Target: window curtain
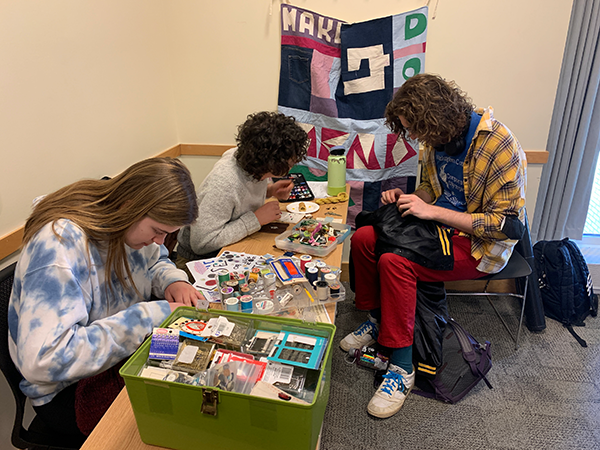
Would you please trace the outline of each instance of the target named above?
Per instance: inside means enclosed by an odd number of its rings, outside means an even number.
[[[600,107],[598,98],[600,83],[600,59],[597,55],[600,27],[600,0],[574,0],[571,15],[547,146],[549,159],[542,173],[531,232],[533,241],[561,239],[567,237],[577,240],[582,238],[593,182],[600,138]]]

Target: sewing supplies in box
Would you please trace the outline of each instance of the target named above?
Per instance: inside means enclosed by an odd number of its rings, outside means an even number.
[[[297,224],[291,229],[281,234],[275,238],[275,245],[281,249],[318,256],[326,256],[332,251],[350,235],[351,227],[348,225],[335,223],[330,219],[321,220],[313,219],[304,219]]]
[[[250,321],[236,320],[222,316],[215,316],[205,320],[183,317],[175,320],[166,328],[154,328],[147,362],[138,376],[191,385],[215,387],[225,391],[268,397],[295,403],[309,404],[313,398],[320,368],[328,342],[327,338],[311,334],[305,330],[301,333],[289,330],[273,331],[253,328]]]
[[[215,288],[218,296],[217,300],[229,311],[249,313],[260,315],[278,315],[285,311],[293,311],[289,314],[301,315],[312,321],[307,307],[344,300],[345,292],[339,282],[339,268],[331,268],[323,261],[308,255],[274,258],[272,254],[260,255],[244,255],[248,258],[265,262],[260,265],[244,271],[231,271],[226,268],[214,269]],[[203,324],[191,321],[182,325],[182,333],[197,334],[203,336]],[[230,254],[226,259],[235,258],[235,254]],[[315,284],[319,280],[327,283],[323,283]]]

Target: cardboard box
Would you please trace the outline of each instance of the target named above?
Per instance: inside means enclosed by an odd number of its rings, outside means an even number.
[[[141,437],[145,443],[179,450],[212,449],[284,449],[315,450],[319,436],[329,395],[331,363],[331,345],[335,330],[335,325],[322,323],[310,324],[297,320],[224,311],[198,311],[193,308],[178,308],[161,326],[166,326],[180,317],[191,317],[204,320],[221,315],[229,319],[247,321],[253,328],[274,331],[289,331],[314,335],[327,338],[327,344],[321,364],[313,402],[306,405],[224,391],[217,388],[210,388],[139,377],[139,373],[146,363],[149,352],[150,340],[146,341],[121,369]]]

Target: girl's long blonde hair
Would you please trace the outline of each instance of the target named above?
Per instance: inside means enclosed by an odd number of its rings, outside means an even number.
[[[125,247],[125,234],[131,226],[146,216],[165,225],[181,227],[193,223],[199,215],[194,185],[189,171],[179,160],[171,158],[151,158],[134,164],[116,177],[105,180],[84,180],[73,183],[46,196],[37,203],[26,223],[24,231],[23,246],[44,226],[49,223],[53,224],[60,219],[67,219],[78,225],[94,245],[107,250],[106,277],[109,288],[112,292],[112,278],[110,274],[114,271],[120,283],[126,288],[132,288],[137,292],[135,285],[126,283],[126,277],[132,280],[131,272],[127,259]]]

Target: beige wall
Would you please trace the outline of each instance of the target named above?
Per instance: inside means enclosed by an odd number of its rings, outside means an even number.
[[[169,2],[154,0],[113,0],[91,1],[69,0],[1,0],[0,6],[0,147],[2,154],[0,169],[0,236],[22,225],[29,212],[32,198],[84,177],[97,177],[116,174],[134,162],[162,151],[178,142],[170,60],[170,34],[164,17],[168,15]]]
[[[156,154],[178,143],[232,143],[236,126],[252,111],[276,108],[279,64],[279,3],[274,0],[231,0],[227,2],[136,0],[119,1],[39,0],[0,1],[0,146],[4,160],[0,168],[0,237],[24,224],[33,198],[80,178],[115,174],[134,162]],[[572,0],[541,1],[431,0],[426,69],[456,80],[480,106],[494,105],[497,117],[508,124],[527,150],[545,148]],[[336,0],[296,0],[295,5],[348,21],[360,21],[413,9],[428,3],[424,0],[344,0],[343,4]]]
[[[541,150],[545,148],[572,2],[568,0],[502,0],[431,0],[425,69],[456,81],[479,106],[494,106],[497,118],[507,124],[519,138],[524,148],[530,150]],[[270,0],[231,0],[224,2],[174,1],[172,6],[173,34],[176,45],[173,52],[176,102],[181,143],[232,143],[235,127],[248,113],[265,109],[275,109],[277,104],[279,65],[279,2]],[[349,22],[361,21],[407,11],[425,5],[427,0],[294,0],[291,4]]]

